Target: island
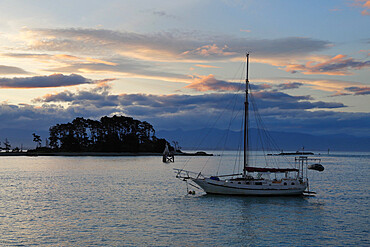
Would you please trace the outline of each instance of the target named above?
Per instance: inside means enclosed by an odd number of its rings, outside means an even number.
[[[81,154],[88,153],[95,153],[99,154],[110,153],[162,153],[167,143],[170,149],[174,149],[165,139],[156,137],[154,127],[147,122],[138,120],[131,117],[114,115],[113,117],[103,116],[100,120],[86,119],[82,117],[78,117],[70,122],[56,125],[49,128],[49,135],[48,140],[50,144],[46,147],[41,147],[41,142],[38,143],[36,149],[27,151],[30,153],[77,153]],[[34,139],[38,136],[34,134]]]
[[[33,140],[36,144],[36,148],[23,152],[20,150],[9,152],[1,152],[0,156],[96,156],[131,156],[162,155],[166,147],[176,155],[209,155],[201,153],[187,154],[176,148],[172,147],[166,139],[156,137],[154,128],[149,122],[137,120],[131,117],[114,115],[113,117],[103,116],[100,120],[86,119],[82,117],[76,117],[73,121],[66,123],[53,125],[49,129],[49,136],[47,139],[47,145],[43,146],[39,135],[33,133]]]

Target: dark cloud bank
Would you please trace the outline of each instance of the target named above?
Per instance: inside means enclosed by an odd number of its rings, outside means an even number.
[[[37,107],[30,105],[12,105],[4,103],[0,105],[0,130],[12,128],[33,131],[42,131],[46,133],[49,127],[58,123],[66,123],[77,117],[81,117],[97,119],[105,115],[124,115],[147,121],[154,125],[156,130],[167,130],[182,129],[186,131],[212,126],[221,129],[228,127],[230,118],[237,119],[242,118],[243,96],[241,92],[237,94],[228,92],[208,93],[200,95],[164,95],[138,94],[112,94],[108,85],[102,84],[89,91],[85,90],[74,92],[68,91],[35,99],[35,103],[41,103],[43,107]],[[351,134],[365,137],[366,133],[370,133],[370,113],[350,113],[331,111],[327,109],[343,109],[347,107],[341,103],[316,101],[310,96],[294,96],[266,87],[251,86],[256,90],[254,97],[266,125],[271,131],[307,133],[319,135],[352,133]],[[240,129],[241,121],[230,124],[231,129],[235,131]],[[61,102],[69,106],[60,107]],[[0,139],[6,137],[1,135]]]
[[[56,87],[75,86],[75,85],[96,83],[96,81],[86,78],[80,75],[74,74],[69,75],[57,74],[51,74],[53,75],[45,76],[24,77],[6,78],[0,78],[0,88],[35,88]]]

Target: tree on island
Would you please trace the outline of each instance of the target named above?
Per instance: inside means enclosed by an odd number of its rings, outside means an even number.
[[[149,152],[160,153],[164,150],[166,143],[173,149],[165,139],[160,139],[155,136],[155,131],[152,125],[147,122],[142,122],[130,117],[116,116],[110,117],[105,116],[98,120],[85,119],[81,117],[76,118],[70,123],[62,124],[58,124],[49,128],[49,145],[51,151],[70,152]],[[38,140],[34,134],[34,141]]]
[[[6,137],[4,143],[3,141],[5,148],[3,148],[7,151],[5,152],[9,152],[9,151],[11,148],[11,146],[9,141]]]
[[[35,133],[34,133],[32,134],[34,138],[33,139],[33,140],[36,144],[36,148],[42,147],[41,146],[42,141],[40,136]]]

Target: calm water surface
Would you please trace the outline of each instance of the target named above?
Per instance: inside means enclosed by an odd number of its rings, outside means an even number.
[[[311,189],[317,192],[316,197],[234,197],[206,195],[197,190],[195,197],[187,195],[186,184],[175,178],[173,167],[181,168],[185,165],[192,170],[203,165],[204,161],[218,165],[213,159],[218,158],[193,157],[189,163],[188,157],[176,157],[175,164],[163,164],[160,157],[0,157],[0,246],[207,246],[342,246],[346,245],[361,246],[370,246],[369,228],[369,177],[370,153],[335,153],[322,156],[325,171],[321,173],[311,173],[310,178]]]

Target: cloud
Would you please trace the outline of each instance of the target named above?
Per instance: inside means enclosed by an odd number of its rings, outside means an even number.
[[[204,111],[210,113],[226,109],[230,105],[229,101],[235,101],[235,96],[240,98],[239,106],[243,109],[243,93],[213,93],[201,95],[162,95],[140,94],[122,94],[116,95],[109,92],[110,88],[106,84],[103,88],[101,85],[90,91],[82,90],[75,92],[66,91],[59,93],[46,95],[35,100],[36,102],[49,103],[69,103],[70,106],[94,106],[99,108],[108,106],[114,108],[115,111],[120,111],[130,115],[134,115],[142,117],[150,117],[154,118],[163,116],[189,114],[193,111],[201,112]],[[285,93],[274,91],[260,91],[253,94],[260,109],[271,109],[271,108],[288,110],[300,109],[304,110],[330,108],[342,108],[346,106],[341,103],[314,101],[311,96],[293,96]]]
[[[109,72],[120,73],[126,76],[155,79],[159,80],[189,82],[189,78],[185,75],[170,73],[165,68],[174,64],[185,63],[192,63],[199,67],[212,67],[208,65],[200,65],[213,62],[241,60],[247,50],[252,52],[253,56],[252,60],[256,63],[265,63],[284,68],[288,71],[307,73],[313,69],[300,65],[315,52],[320,52],[329,48],[332,44],[328,41],[302,37],[289,37],[274,39],[262,39],[244,38],[227,35],[212,35],[198,31],[182,32],[177,31],[150,33],[142,33],[118,31],[103,29],[69,28],[61,29],[31,29],[23,28],[22,34],[29,50],[38,51],[41,59],[44,52],[55,53],[61,53],[57,55],[50,55],[50,59],[62,62],[61,66],[48,67],[48,71],[70,73],[96,73]],[[360,64],[354,65],[349,68],[360,68]]]
[[[32,53],[2,53],[1,56],[16,58],[28,58],[45,59],[49,59],[53,57],[53,56],[48,54]]]
[[[66,66],[49,69],[46,71],[58,71],[68,73],[112,73],[129,77],[152,79],[174,82],[190,82],[191,78],[190,76],[181,74],[157,70],[150,65],[145,63],[146,64],[132,60],[120,59],[114,61],[117,65],[110,65],[106,63],[72,63]]]
[[[330,96],[331,97],[342,96],[346,96],[350,95],[354,96],[369,95],[370,93],[370,87],[366,86],[352,86],[350,87],[346,87],[343,89]]]
[[[233,58],[238,58],[248,50],[253,51],[256,58],[277,57],[301,57],[310,53],[320,51],[327,49],[330,43],[326,41],[300,37],[292,37],[277,39],[252,39],[238,38],[224,35],[214,36],[196,32],[162,32],[149,34],[145,34],[130,32],[121,32],[102,29],[71,29],[23,29],[27,40],[29,49],[36,50],[70,52],[82,54],[98,54],[102,55],[107,53],[107,51],[129,57],[142,60],[159,61],[180,61],[206,62],[214,60],[223,60]]]
[[[9,104],[2,102],[4,103],[0,103],[0,117],[2,120],[0,123],[0,129],[7,128],[30,129],[36,130],[39,129],[47,130],[52,124],[58,123],[55,121],[63,121],[70,120],[72,116],[68,114],[66,114],[66,110],[64,108],[54,105],[44,105],[41,107],[36,107],[32,105],[15,105]]]
[[[94,88],[90,90],[81,90],[76,93],[66,90],[62,92],[55,94],[48,94],[41,97],[36,98],[32,101],[35,103],[39,102],[48,103],[70,103],[70,105],[91,107],[92,106],[96,108],[100,108],[108,106],[111,107],[117,107],[119,104],[118,99],[119,95],[112,95],[108,93],[111,88],[107,83],[101,83]]]
[[[59,74],[51,74],[53,75],[45,76],[24,77],[22,78],[18,77],[12,78],[0,78],[0,88],[43,88],[56,87],[73,86],[83,84],[87,84],[98,83],[102,81],[95,81],[76,74],[67,75]],[[111,78],[107,80],[112,80]]]
[[[357,61],[352,58],[347,58],[347,56],[340,54],[336,56],[325,61],[320,62],[312,61],[307,62],[305,65],[301,64],[288,64],[284,65],[286,69],[285,70],[292,73],[302,72],[304,74],[315,74],[338,75],[347,75],[352,74],[348,71],[351,69],[361,69],[365,67],[370,67],[370,61]]]
[[[300,81],[302,84],[303,82],[306,87],[310,87],[316,90],[319,90],[334,93],[332,92],[337,93],[344,90],[346,87],[355,86],[363,86],[363,84],[358,82],[348,81],[339,80],[321,79],[315,78],[317,79],[301,79]]]
[[[215,76],[211,74],[207,76],[200,76],[194,80],[195,81],[185,87],[186,88],[194,89],[194,90],[203,92],[208,91],[238,91],[242,88],[242,84],[238,83],[230,83],[226,81],[219,80],[214,77]]]
[[[182,55],[189,56],[211,57],[211,56],[216,57],[229,57],[234,56],[237,54],[234,52],[230,51],[230,50],[227,45],[222,46],[224,47],[219,47],[215,44],[211,44],[213,45],[205,45],[196,49],[183,52]]]
[[[253,86],[259,86],[263,85],[267,88],[260,88],[257,90],[263,90],[268,89],[281,91],[289,89],[289,87],[296,87],[298,88],[303,87],[321,91],[328,93],[329,98],[331,96],[350,95],[345,88],[352,87],[365,87],[364,83],[359,82],[355,81],[351,81],[335,79],[325,79],[318,77],[309,77],[311,78],[303,77],[296,77],[293,79],[289,77],[275,77],[273,78],[267,78],[253,79],[252,89],[254,89]],[[302,85],[297,84],[295,83],[301,83]]]
[[[273,86],[266,83],[262,83],[264,84],[250,84],[251,89],[257,91],[265,90],[267,89],[271,89]]]
[[[305,84],[298,82],[291,82],[289,83],[283,83],[276,86],[278,89],[283,90],[292,89],[296,89]]]
[[[185,34],[171,33],[167,32],[152,34],[143,34],[131,32],[121,32],[103,29],[72,29],[24,29],[23,31],[26,35],[30,49],[36,50],[74,52],[72,53],[102,55],[109,53],[113,53],[120,54],[124,56],[144,60],[167,60],[168,58],[177,59],[179,54],[183,52],[180,47],[185,46],[192,46],[193,41],[184,41]]]
[[[359,7],[363,9],[361,12],[362,15],[365,16],[369,16],[370,14],[369,9],[370,11],[370,0],[353,0],[352,6]]]
[[[27,58],[43,60],[53,60],[61,62],[62,61],[68,61],[84,63],[95,63],[109,65],[114,66],[118,64],[113,62],[112,62],[90,57],[85,57],[77,56],[66,54],[43,54],[23,53],[5,53],[0,55],[4,56],[16,58]]]
[[[230,91],[237,92],[245,89],[245,83],[234,83],[221,80],[215,78],[214,74],[210,74],[207,76],[196,76],[191,84],[184,87],[186,88],[193,89],[200,92],[212,91],[223,92]],[[305,84],[298,82],[290,82],[286,83],[279,84],[274,86],[266,83],[260,84],[250,84],[251,89],[256,92],[271,89],[274,87],[279,90],[295,89]]]
[[[0,65],[0,74],[28,74],[30,73],[20,68],[11,66]]]
[[[152,14],[156,16],[170,18],[174,19],[177,18],[173,15],[169,14],[165,11],[161,10],[154,10],[153,9]]]
[[[290,102],[292,101],[297,102],[301,100],[310,100],[314,99],[310,96],[292,96],[288,94],[282,92],[274,91],[259,91],[261,92],[256,92],[254,93],[254,97],[265,101],[275,101]]]
[[[276,39],[250,39],[223,37],[218,37],[219,41],[215,38],[210,38],[210,40],[214,40],[215,42],[206,45],[200,46],[194,49],[185,51],[182,54],[186,57],[194,59],[202,59],[215,60],[235,58],[240,58],[241,54],[245,54],[246,50],[252,51],[254,60],[258,62],[262,62],[270,60],[285,60],[289,57],[299,57],[306,56],[312,52],[326,49],[330,44],[329,42],[307,38],[297,37],[292,37]]]
[[[201,64],[196,64],[195,66],[203,68],[221,68],[217,66],[216,66]]]
[[[350,92],[354,93],[354,95],[366,95],[370,94],[370,87],[348,87],[344,89]]]
[[[157,68],[152,63],[145,61],[139,61],[128,58],[121,57],[107,60],[83,56],[74,56],[66,54],[55,54],[51,55],[45,54],[17,53],[7,53],[1,55],[3,56],[20,58],[39,59],[42,61],[49,60],[57,61],[57,66],[53,66],[52,68],[44,69],[44,71],[62,73],[97,73],[95,74],[107,73],[116,74],[124,76],[140,78],[161,80],[175,82],[190,82],[190,76],[182,74],[168,72],[164,67]]]
[[[200,95],[176,95],[128,94],[114,94],[108,85],[103,83],[90,90],[66,91],[54,94],[48,94],[33,101],[39,106],[27,105],[10,105],[6,103],[0,104],[0,116],[2,120],[0,128],[6,128],[10,126],[28,129],[33,128],[47,130],[51,125],[70,121],[76,117],[82,116],[89,118],[97,119],[103,116],[116,114],[129,116],[152,123],[156,129],[170,129],[177,128],[188,129],[201,128],[207,126],[211,123],[218,128],[225,128],[225,119],[241,119],[243,110],[244,92],[236,93],[211,93]],[[311,96],[295,96],[274,90],[270,91],[260,91],[253,94],[260,113],[266,124],[271,130],[307,132],[312,133],[330,132],[344,133],[348,131],[355,133],[369,133],[369,126],[370,114],[360,113],[348,113],[328,111],[328,109],[341,109],[345,107],[342,103],[334,102],[315,101]],[[240,122],[233,122],[231,128],[235,130],[240,128]],[[223,121],[214,122],[217,119],[223,119]]]
[[[301,110],[322,109],[334,109],[347,107],[342,103],[334,102],[312,101],[314,99],[310,96],[294,96],[284,93],[276,91],[261,91],[253,93],[255,98],[259,109],[271,109],[271,108],[283,110],[283,109],[290,110],[303,109]]]

